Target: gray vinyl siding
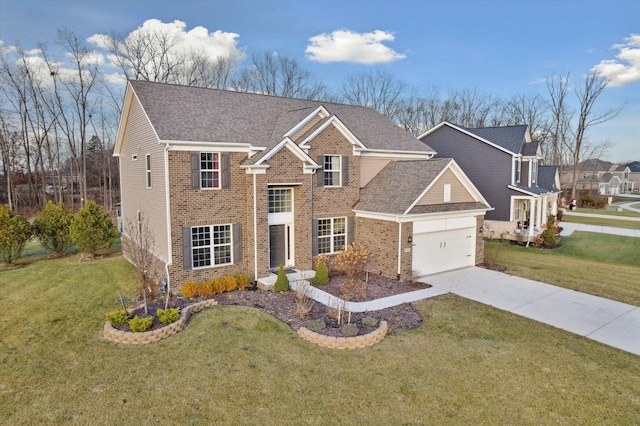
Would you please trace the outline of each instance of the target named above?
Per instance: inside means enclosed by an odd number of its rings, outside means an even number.
[[[510,192],[507,185],[511,184],[512,166],[512,155],[484,143],[474,138],[447,126],[443,127],[421,139],[435,150],[438,158],[453,158],[458,164],[494,210],[487,212],[485,219],[492,220],[508,221],[510,217]]]
[[[159,144],[142,108],[134,96],[124,133],[120,161],[120,180],[128,185],[122,185],[121,195],[123,222],[125,233],[129,224],[135,224],[137,220],[137,212],[140,211],[145,217],[154,237],[155,251],[164,263],[169,259],[167,237],[166,206],[164,150],[164,145]],[[146,157],[149,153],[151,162],[151,188],[147,188],[146,163]],[[137,160],[132,159],[133,155],[137,156]]]
[[[530,162],[528,161],[524,161],[523,159],[522,163],[520,184],[526,186],[531,186],[530,178],[529,176]]]

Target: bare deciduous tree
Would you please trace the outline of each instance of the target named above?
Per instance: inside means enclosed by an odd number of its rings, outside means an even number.
[[[407,85],[403,80],[397,79],[392,73],[384,72],[378,70],[374,73],[370,72],[362,72],[349,76],[343,85],[341,93],[344,99],[350,104],[364,106],[374,109],[388,118],[393,121],[397,120],[398,111],[402,106],[403,97],[407,90]]]

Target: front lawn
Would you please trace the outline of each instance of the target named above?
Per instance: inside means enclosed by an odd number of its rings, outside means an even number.
[[[563,222],[576,223],[589,225],[602,226],[623,228],[630,229],[640,229],[640,221],[636,221],[620,219],[608,219],[589,217],[582,216],[578,216],[564,215],[562,219]]]
[[[640,238],[584,232],[575,232],[570,236],[561,238],[562,247],[551,250],[513,245],[496,240],[486,241],[485,250],[490,256],[498,252],[496,262],[509,268],[507,273],[560,286],[630,304],[640,306],[640,290],[637,278],[640,274]]]
[[[387,337],[380,343],[364,350],[346,351],[324,349],[301,340],[286,324],[254,308],[228,306],[211,308],[193,316],[185,331],[160,342],[145,346],[123,346],[107,342],[101,337],[105,313],[117,309],[118,290],[129,296],[133,286],[130,264],[116,254],[97,261],[79,262],[78,254],[61,259],[45,259],[44,252],[26,257],[21,268],[0,268],[0,301],[6,310],[0,321],[0,416],[6,424],[158,424],[533,424],[640,424],[640,364],[637,356],[451,294],[415,304],[426,320],[419,328]]]
[[[635,212],[627,210],[618,211],[616,210],[617,206],[613,205],[603,209],[585,208],[579,208],[575,211],[578,213],[584,213],[602,215],[609,216],[632,217],[640,217],[640,213]],[[568,212],[569,214],[572,212]]]

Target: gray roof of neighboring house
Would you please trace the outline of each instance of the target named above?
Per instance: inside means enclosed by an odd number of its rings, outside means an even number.
[[[543,188],[553,191],[559,191],[559,188],[556,187],[556,175],[558,171],[558,166],[538,166],[538,185]]]
[[[615,165],[613,163],[595,158],[593,159],[588,159],[578,163],[578,171],[608,171]]]
[[[418,151],[427,153],[435,151],[374,110],[363,107],[317,101],[287,98],[240,92],[132,80],[129,82],[161,140],[245,143],[257,146],[273,147],[283,139],[283,135],[316,109],[321,106],[344,123],[366,148],[376,150]]]
[[[636,173],[640,172],[640,161],[636,161],[626,164],[626,167],[629,167],[630,171],[631,172]]]
[[[393,214],[402,215],[418,198],[423,192],[436,178],[441,172],[451,164],[452,158],[439,158],[428,160],[392,161],[384,168],[360,191],[360,199],[354,210],[364,211],[376,213]],[[447,203],[442,205],[420,206],[415,206],[408,214],[415,214],[445,211],[454,211],[478,209],[487,209],[486,205],[482,203]]]
[[[604,173],[602,176],[598,177],[594,175],[590,175],[585,178],[581,178],[576,182],[579,183],[608,183],[616,176],[611,173],[607,172],[609,173]]]
[[[522,155],[525,156],[529,157],[533,157],[537,156],[537,152],[540,145],[541,144],[537,141],[531,141],[533,142],[525,143],[522,150]]]
[[[515,154],[521,153],[521,151],[525,142],[525,137],[528,127],[527,125],[517,125],[513,126],[488,127],[478,128],[470,128],[460,127],[465,130],[497,145]]]

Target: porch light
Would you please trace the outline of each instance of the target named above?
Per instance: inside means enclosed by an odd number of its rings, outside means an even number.
[[[484,229],[484,228],[482,225],[479,229],[479,233],[483,233]]]
[[[409,243],[407,244],[411,244],[413,243],[413,239],[412,236],[409,236],[407,242]]]

